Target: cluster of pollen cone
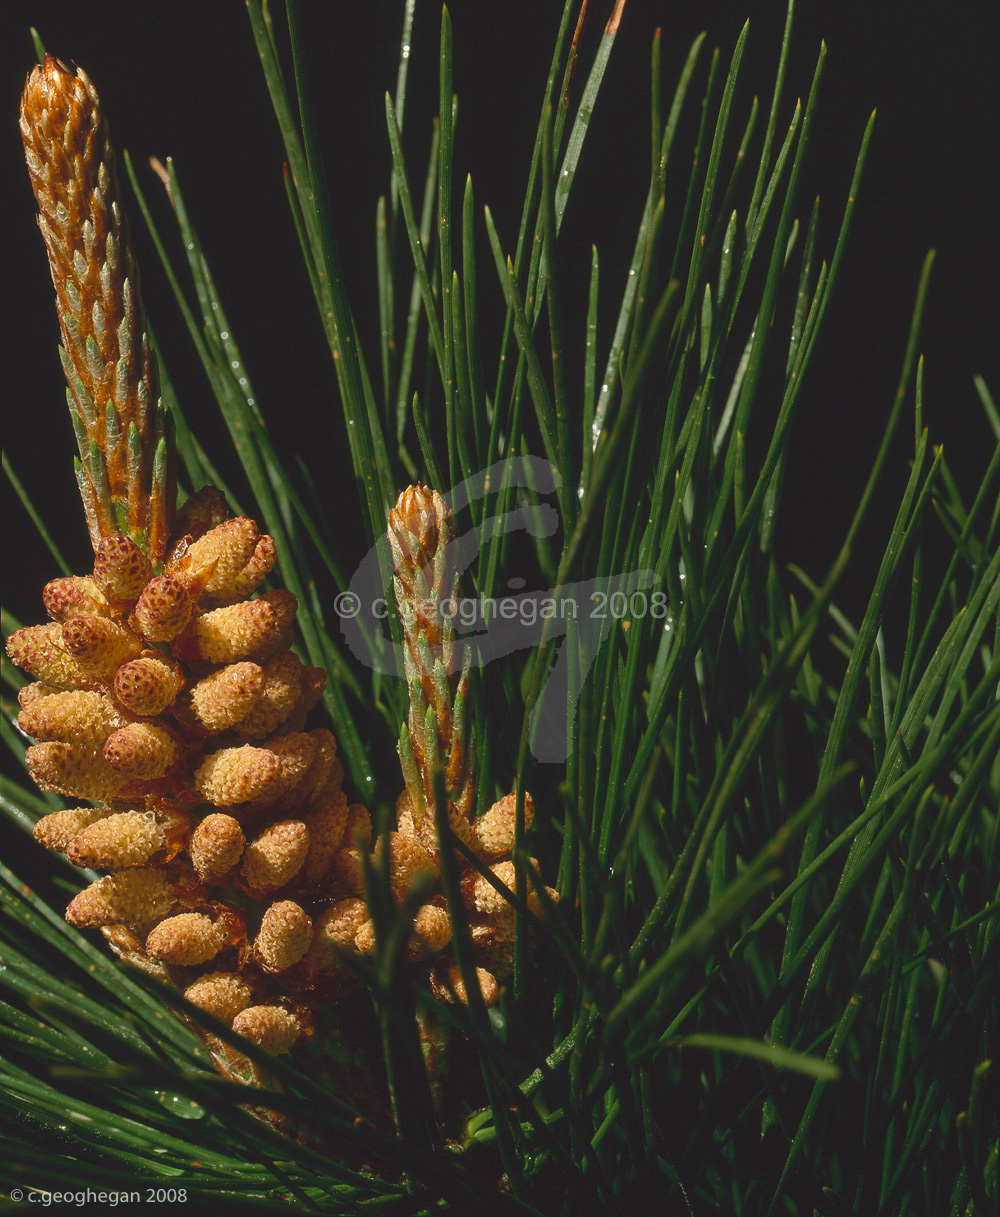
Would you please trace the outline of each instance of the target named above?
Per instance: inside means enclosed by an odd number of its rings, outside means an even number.
[[[249,598],[275,561],[274,542],[246,518],[225,520],[221,495],[207,489],[190,498],[176,518],[174,543],[158,576],[137,544],[120,534],[101,539],[91,576],[55,579],[42,592],[52,622],[16,631],[8,641],[8,655],[36,680],[22,689],[19,727],[37,741],[27,752],[28,769],[41,788],[90,803],[55,812],[37,822],[35,837],[79,866],[107,872],[74,897],[65,916],[79,928],[101,928],[113,947],[131,963],[170,978],[194,1002],[270,1052],[285,1051],[312,1028],[312,1008],[357,988],[349,956],[374,954],[377,940],[365,897],[365,861],[377,865],[368,810],[348,803],[333,735],[324,728],[304,730],[306,717],[321,695],[326,675],[289,651],[296,599],[284,589]],[[474,822],[466,793],[448,807],[453,829],[491,869],[497,883],[470,869],[463,885],[478,960],[477,978],[484,1000],[491,1004],[513,957],[514,910],[502,890],[513,886],[514,796],[506,796]],[[398,801],[399,830],[388,834],[389,883],[402,908],[416,883],[426,890],[426,902],[411,911],[410,962],[424,967],[439,998],[465,1000],[465,988],[449,951],[453,926],[444,900],[435,890],[440,864],[437,835],[422,783],[416,808],[405,791]],[[426,721],[462,759],[449,766],[467,793],[466,743],[451,711]],[[412,487],[399,502],[421,496],[443,508],[439,496]],[[439,656],[435,674],[449,683]]]
[[[452,947],[452,922],[441,888],[441,855],[434,806],[443,788],[450,831],[478,861],[459,860],[479,991],[490,1005],[512,964],[515,921],[511,851],[533,816],[529,795],[517,830],[513,794],[475,818],[473,756],[465,709],[469,676],[439,603],[458,589],[448,561],[452,521],[441,496],[418,485],[404,490],[388,522],[411,706],[398,746],[406,789],[398,798],[398,828],[376,844],[369,810],[348,802],[334,737],[325,727],[307,729],[307,715],[321,696],[327,675],[290,651],[297,601],[284,589],[256,593],[276,561],[275,543],[248,518],[228,519],[223,496],[208,487],[191,496],[175,516],[170,444],[114,175],[113,154],[90,80],[47,57],[25,86],[21,125],[57,298],[70,407],[81,451],[77,472],[96,558],[90,575],[54,579],[42,592],[50,622],[13,632],[7,654],[34,679],[20,693],[19,727],[35,741],[25,759],[35,782],[69,801],[35,826],[37,840],[81,867],[103,873],[71,901],[65,917],[81,929],[100,929],[122,958],[177,985],[188,999],[267,1052],[282,1053],[313,1032],[320,1009],[359,988],[357,961],[377,950],[365,885],[387,857],[387,882],[408,932],[405,956],[441,1001],[468,1000]],[[527,909],[541,916],[538,890],[528,888]],[[233,1053],[217,1043],[217,1056],[234,1065]]]
[[[180,535],[159,575],[136,543],[119,533],[100,540],[91,576],[55,579],[42,592],[51,623],[18,630],[8,640],[9,657],[37,680],[20,691],[19,727],[38,742],[26,752],[29,771],[42,788],[89,803],[49,814],[36,824],[35,837],[79,866],[109,872],[78,894],[67,909],[67,920],[80,927],[103,929],[111,944],[132,962],[185,982],[194,1000],[264,1047],[286,1048],[300,1035],[300,1021],[291,1010],[264,997],[260,978],[298,962],[312,923],[301,903],[285,896],[325,872],[352,816],[341,789],[342,771],[330,731],[301,729],[325,682],[325,672],[304,665],[289,649],[296,608],[295,598],[283,589],[248,598],[275,561],[274,545],[248,518],[225,520],[221,495],[203,490],[178,515]],[[245,908],[261,909],[251,922]]]

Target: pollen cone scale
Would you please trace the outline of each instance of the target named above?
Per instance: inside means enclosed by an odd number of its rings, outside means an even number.
[[[29,75],[21,100],[20,127],[31,182],[39,208],[38,221],[48,256],[61,332],[60,355],[68,386],[67,398],[79,452],[77,476],[91,540],[96,552],[103,537],[121,533],[134,540],[156,566],[163,560],[172,518],[175,487],[169,418],[159,395],[156,360],[148,335],[108,129],[95,88],[83,69],[72,71],[49,54]]]

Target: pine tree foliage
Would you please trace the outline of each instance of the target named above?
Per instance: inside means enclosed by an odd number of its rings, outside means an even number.
[[[0,1107],[9,1150],[4,1188],[182,1189],[254,1212],[623,1213],[651,1194],[666,1214],[988,1214],[1000,1203],[1000,1121],[995,1083],[1000,972],[1000,417],[985,385],[971,420],[993,452],[980,485],[964,485],[924,425],[920,339],[933,255],[919,283],[896,393],[862,451],[877,450],[840,553],[827,571],[774,556],[775,519],[804,508],[781,495],[792,424],[808,409],[810,367],[850,238],[872,127],[858,133],[857,168],[838,201],[830,248],[820,247],[819,202],[805,196],[824,50],[805,98],[784,95],[793,5],[771,90],[738,111],[746,30],[727,58],[699,37],[678,81],[663,80],[659,35],[651,43],[648,187],[627,275],[612,283],[601,263],[600,241],[575,294],[558,239],[592,124],[624,0],[595,40],[581,36],[579,4],[567,0],[542,97],[517,238],[509,243],[456,159],[452,27],[441,12],[438,115],[423,164],[402,137],[413,23],[439,21],[437,8],[407,0],[396,94],[384,98],[393,175],[376,201],[378,347],[363,346],[339,255],[314,115],[323,84],[303,71],[309,6],[247,0],[249,22],[287,157],[286,193],[336,378],[371,572],[391,604],[390,510],[410,482],[448,496],[466,556],[461,594],[498,605],[517,577],[540,597],[577,599],[579,615],[520,617],[521,639],[496,658],[477,652],[460,708],[480,815],[511,789],[514,850],[503,886],[515,909],[511,977],[490,1010],[470,983],[467,1005],[403,967],[385,849],[365,873],[374,902],[375,947],[358,1007],[369,1030],[313,1037],[301,1051],[270,1057],[162,982],[124,966],[91,933],[65,923],[82,874],[56,857],[34,891],[19,879],[36,820],[66,804],[37,790],[19,770],[25,742],[15,726],[21,674],[4,662],[4,741],[11,747],[0,899]],[[240,475],[252,514],[275,540],[270,587],[293,591],[299,604],[296,650],[327,673],[325,721],[337,737],[349,785],[387,840],[407,764],[412,705],[391,658],[405,644],[394,615],[346,635],[332,605],[355,588],[315,493],[320,474],[306,455],[296,469],[277,453],[282,404],[259,400],[185,201],[182,165],[160,167],[167,191],[126,159],[134,195],[190,333],[190,350],[163,351],[160,393],[176,428],[180,497]],[[460,877],[477,859],[448,826],[443,779],[423,795],[443,849],[441,883],[467,979],[473,944]],[[210,453],[172,388],[168,367],[198,361],[232,440],[231,449]],[[859,543],[882,555],[860,621],[837,602]],[[217,1074],[204,1032],[243,1052],[270,1079],[266,1094]],[[874,490],[901,465],[900,437],[913,436],[892,520],[873,517]],[[44,498],[4,464],[60,570]],[[480,324],[487,295],[501,301],[499,328]],[[501,649],[499,608],[477,626]],[[392,1116],[387,1126],[369,1118],[373,1094]]]

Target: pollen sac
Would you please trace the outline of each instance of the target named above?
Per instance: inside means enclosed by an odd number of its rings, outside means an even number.
[[[152,567],[150,561],[138,546],[128,537],[118,534],[112,534],[102,538],[95,555],[94,581],[108,600],[130,603],[135,602],[152,575]]]
[[[345,892],[361,896],[365,890],[363,855],[371,851],[372,827],[370,815],[362,804],[351,804],[348,808],[348,817],[340,847],[334,857],[331,870],[335,883]]]
[[[161,575],[149,581],[139,597],[132,615],[133,624],[147,640],[157,642],[168,641],[176,637],[190,621],[194,606],[183,580],[170,575]]]
[[[195,828],[188,844],[188,854],[197,873],[201,879],[219,881],[231,872],[238,862],[243,852],[245,841],[243,832],[238,821],[231,816],[221,813],[214,813],[205,817]]]
[[[324,727],[306,733],[316,746],[313,758],[295,791],[295,798],[301,804],[311,804],[327,783],[333,770],[336,759],[337,746],[333,734]]]
[[[277,558],[277,549],[272,537],[265,534],[258,541],[253,553],[245,566],[231,581],[228,588],[228,595],[234,601],[248,597],[260,584],[272,568]]]
[[[152,779],[162,777],[173,765],[178,753],[177,745],[168,731],[154,723],[138,722],[129,724],[110,735],[104,745],[104,757],[115,770],[133,779]]]
[[[354,946],[362,955],[374,956],[377,949],[377,938],[373,921],[368,918],[358,929],[354,939]]]
[[[270,537],[262,538],[255,523],[245,516],[220,523],[190,545],[183,557],[171,568],[171,572],[199,587],[205,602],[218,605],[232,604],[250,594],[268,573],[276,557],[274,543]]]
[[[238,1013],[232,1022],[233,1029],[258,1047],[272,1055],[278,1055],[287,1051],[294,1045],[303,1029],[296,1016],[278,1006],[251,1006]]]
[[[184,679],[177,665],[152,655],[145,655],[119,666],[114,679],[114,690],[119,701],[132,714],[149,717],[161,714],[174,702],[183,687]]]
[[[258,807],[271,805],[279,799],[285,805],[295,805],[298,789],[317,755],[317,742],[306,733],[291,733],[267,741],[266,748],[277,757],[281,767],[280,780],[273,790],[255,801]]]
[[[456,1000],[464,1005],[468,1005],[468,995],[458,967],[452,964],[444,968],[443,973],[435,969],[431,974],[431,986],[433,994],[441,1001],[452,1003]],[[484,1004],[488,1008],[496,1004],[499,996],[499,988],[495,977],[485,968],[475,967],[476,978]]]
[[[533,889],[528,891],[527,904],[530,911],[540,918],[542,918],[546,915],[546,911],[537,890]],[[544,891],[550,902],[555,905],[559,903],[561,899],[560,893],[556,889],[544,884]]]
[[[312,921],[302,908],[293,901],[285,900],[273,904],[265,913],[254,946],[255,953],[261,962],[271,971],[282,971],[294,965],[304,956],[312,941]]]
[[[427,904],[420,908],[413,921],[414,937],[410,944],[408,953],[411,960],[442,951],[452,939],[453,929],[451,919],[446,909],[433,904]]]
[[[194,786],[205,801],[220,807],[231,806],[264,797],[279,790],[282,776],[281,762],[274,753],[266,749],[245,745],[241,747],[224,749],[208,757],[194,774]]]
[[[206,594],[221,591],[244,566],[252,554],[260,535],[255,522],[246,516],[225,520],[206,532],[189,546],[183,558],[172,569],[183,576],[189,575],[202,584]]]
[[[506,897],[481,875],[476,875],[473,887],[473,906],[477,912],[489,914],[512,908]],[[514,862],[504,861],[493,865],[490,869],[500,882],[514,892],[516,879]],[[530,875],[525,877],[530,883]]]
[[[23,710],[39,700],[61,691],[54,686],[47,685],[43,682],[33,682],[22,687],[17,694],[18,703]]]
[[[31,776],[42,789],[90,800],[101,801],[114,798],[127,779],[108,764],[103,755],[80,745],[57,742],[45,742],[27,749],[25,760]]]
[[[309,850],[303,868],[303,877],[309,883],[315,883],[325,874],[344,837],[348,815],[347,797],[339,787],[332,788],[328,786],[311,804],[305,821],[309,834]]]
[[[176,899],[165,872],[156,868],[136,868],[105,876],[91,884],[72,900],[66,911],[66,920],[79,928],[93,928],[121,923],[132,926],[141,926],[165,917],[175,905]]]
[[[154,801],[149,808],[163,833],[164,842],[162,853],[155,858],[158,863],[172,861],[181,850],[186,848],[192,832],[193,818],[189,809],[182,802],[169,798],[161,798]],[[185,863],[179,863],[177,867],[178,881],[182,879],[188,886],[193,880],[190,867]]]
[[[355,897],[350,897],[339,901],[324,911],[314,922],[313,939],[309,952],[309,962],[320,971],[334,970],[338,964],[338,949],[342,951],[352,949],[358,931],[370,918],[365,900]]]
[[[76,576],[68,576],[55,579],[46,584],[42,594],[43,602],[50,617],[57,622],[62,622],[72,617],[83,614],[107,616],[112,613],[111,607],[95,581],[91,578]]]
[[[261,666],[251,662],[242,662],[227,666],[198,681],[191,689],[191,701],[194,717],[206,730],[215,733],[227,730],[246,717],[260,698],[264,688],[264,675]]]
[[[190,966],[204,963],[213,958],[227,946],[225,931],[221,924],[215,923],[205,913],[187,912],[164,919],[152,929],[146,939],[146,951],[154,958],[169,964],[179,966]]]
[[[63,648],[63,626],[57,622],[48,624],[26,627],[11,633],[6,644],[7,653],[14,664],[45,684],[64,690],[91,687],[94,682],[90,673],[72,656]]]
[[[130,632],[113,621],[91,615],[80,615],[69,619],[61,627],[63,648],[87,671],[104,677],[112,675],[121,664],[137,657],[141,649],[139,642]]]
[[[493,858],[508,854],[513,850],[515,842],[515,827],[516,793],[510,793],[492,805],[485,814],[475,821],[474,828],[475,841],[484,856]],[[529,828],[534,818],[534,804],[531,795],[526,792],[524,800],[524,829]]]
[[[473,942],[477,957],[495,976],[507,976],[513,971],[515,938],[515,911],[512,905],[505,905],[502,909],[470,927]]]
[[[253,1002],[253,992],[242,976],[232,972],[216,971],[203,976],[186,988],[183,993],[187,1000],[201,1009],[226,1023],[231,1023],[236,1016]]]
[[[152,812],[128,811],[109,815],[84,828],[70,843],[66,851],[68,859],[76,866],[98,869],[123,869],[147,864],[167,846],[167,839],[163,829]]]
[[[38,740],[81,744],[93,749],[101,745],[111,732],[124,725],[124,720],[107,697],[96,692],[68,691],[37,698],[19,713],[17,721],[22,731]]]
[[[366,850],[371,850],[373,835],[373,828],[370,814],[365,806],[361,804],[350,804],[348,808],[348,817],[345,832],[345,844],[359,845]]]
[[[302,677],[304,666],[292,652],[284,651],[274,656],[262,666],[263,685],[260,697],[252,709],[236,726],[237,735],[245,739],[263,739],[279,727],[291,714],[296,707],[302,688]]]
[[[214,487],[204,487],[188,498],[176,513],[173,529],[172,539],[179,539],[186,536],[195,541],[227,518],[227,510],[224,495]]]
[[[302,673],[302,680],[299,695],[285,724],[286,729],[299,730],[303,727],[308,713],[321,698],[327,677],[323,669],[304,665]]]
[[[286,820],[271,825],[245,848],[240,869],[242,883],[251,894],[260,898],[285,885],[296,875],[303,865],[309,846],[308,830],[302,821]]]
[[[439,873],[436,861],[424,845],[416,839],[397,832],[390,832],[389,837],[390,884],[397,899],[404,899],[419,876],[434,877]]]
[[[195,646],[198,657],[208,662],[224,664],[244,660],[262,662],[284,647],[290,639],[298,602],[292,593],[279,589],[252,600],[213,610],[198,617],[195,622]]]
[[[84,807],[64,810],[48,814],[37,821],[34,827],[33,834],[36,840],[50,850],[64,852],[72,841],[86,828],[112,813],[112,809],[104,807]]]
[[[400,833],[420,841],[436,858],[440,852],[440,846],[433,811],[430,807],[422,819],[418,828],[414,820],[409,796],[405,790],[397,799],[397,822]],[[456,837],[467,844],[472,844],[472,829],[467,818],[459,808],[450,803],[447,808],[450,828]]]

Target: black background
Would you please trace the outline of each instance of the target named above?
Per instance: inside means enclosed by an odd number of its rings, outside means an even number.
[[[894,3],[799,4],[779,136],[787,126],[794,98],[807,93],[822,36],[830,49],[800,209],[818,192],[824,203],[819,249],[830,256],[862,134],[872,108],[880,112],[848,253],[796,424],[778,540],[780,555],[819,576],[836,550],[870,466],[898,377],[920,265],[928,247],[939,250],[922,346],[927,359],[926,418],[933,442],[942,442],[968,498],[978,483],[993,442],[971,383],[978,372],[997,390],[997,279],[996,4],[965,2],[947,6]],[[88,570],[90,553],[69,462],[75,447],[66,411],[51,286],[16,125],[19,92],[34,57],[27,27],[36,25],[49,50],[86,68],[100,91],[117,149],[130,148],[179,262],[181,253],[161,190],[144,163],[149,154],[172,157],[263,409],[284,453],[302,452],[325,489],[327,509],[348,560],[365,549],[332,370],[287,211],[281,173],[283,153],[243,6],[238,0],[160,3],[5,0],[1,122],[5,292],[3,415],[7,451],[77,571]],[[649,38],[662,26],[664,95],[668,100],[689,46],[702,28],[727,64],[745,17],[750,17],[750,37],[734,124],[740,130],[754,91],[766,116],[784,19],[784,3],[628,1],[560,242],[565,264],[586,266],[591,241],[601,248],[604,348],[648,180]],[[390,171],[382,97],[394,89],[402,6],[399,0],[302,0],[337,237],[374,379],[378,372],[373,213]],[[505,247],[512,250],[545,76],[562,5],[558,0],[457,0],[451,7],[460,111],[455,181],[472,171],[478,205],[489,203]],[[131,209],[146,304],[188,417],[238,487],[226,437],[135,207]],[[438,6],[420,6],[411,61],[406,131],[412,178],[421,182],[437,88]],[[40,585],[56,573],[18,503],[5,499],[5,601],[28,622],[41,618]],[[912,428],[906,423],[843,597],[856,607],[884,544],[912,449]],[[479,266],[487,320],[500,297],[485,247]],[[602,0],[591,4],[591,47],[612,5]],[[686,180],[690,146],[680,143],[673,164]]]

